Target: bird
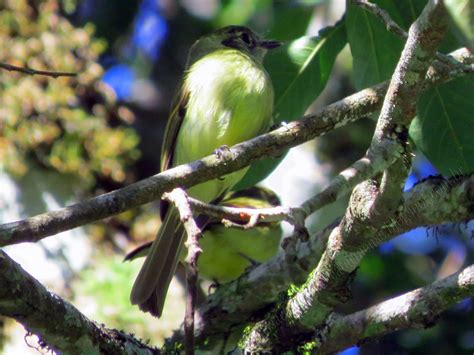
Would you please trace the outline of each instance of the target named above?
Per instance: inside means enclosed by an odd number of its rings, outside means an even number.
[[[220,148],[233,145],[248,140],[268,131],[273,122],[272,115],[273,109],[274,91],[270,76],[263,66],[263,59],[267,51],[279,47],[281,42],[262,38],[248,27],[232,25],[222,28],[200,38],[191,46],[182,82],[174,100],[165,131],[161,153],[161,171],[197,160],[211,154]],[[160,229],[136,278],[131,291],[130,301],[144,312],[148,312],[156,317],[161,317],[168,288],[179,261],[179,256],[182,250],[185,233],[176,208],[162,201],[160,211],[162,218]],[[206,203],[216,203],[243,177],[248,168],[246,168],[194,186],[187,190],[189,195]]]
[[[219,285],[237,278],[246,271],[257,264],[267,261],[277,253],[282,235],[281,224],[276,222],[261,222],[253,228],[249,230],[225,227],[218,219],[210,219],[203,228],[203,235],[199,242],[203,253],[199,256],[198,265],[200,279],[211,281],[215,284]],[[227,207],[246,208],[269,208],[279,206],[281,202],[275,192],[267,188],[256,186],[241,190],[229,192],[218,205]],[[147,255],[153,242],[148,242],[139,246],[127,254],[123,261],[131,261]],[[181,253],[180,260],[184,260],[185,254]]]

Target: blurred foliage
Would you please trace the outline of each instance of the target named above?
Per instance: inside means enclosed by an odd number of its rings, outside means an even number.
[[[127,285],[134,276],[134,270],[130,269],[118,268],[116,266],[119,261],[117,256],[104,254],[102,251],[93,256],[96,260],[93,267],[85,270],[81,273],[79,281],[75,286],[75,291],[87,298],[92,300],[84,302],[94,308],[93,312],[99,321],[107,321],[108,326],[120,328],[125,324],[129,324],[140,323],[140,311],[131,309],[127,289],[126,287],[121,287],[121,285]],[[79,298],[79,302],[82,302]]]
[[[221,27],[225,26],[230,23],[233,23],[237,25],[245,25],[255,13],[258,9],[267,8],[271,2],[268,0],[262,0],[258,1],[250,0],[223,0],[221,3],[221,8],[216,17],[214,21],[215,27]]]
[[[18,177],[24,175],[28,169],[28,160],[32,159],[41,165],[61,173],[78,176],[88,186],[93,186],[96,177],[122,183],[126,177],[126,169],[138,156],[138,136],[123,124],[133,119],[133,115],[128,109],[115,106],[113,95],[100,81],[103,70],[96,60],[105,47],[104,41],[92,39],[93,27],[76,28],[58,13],[59,5],[55,0],[33,2],[24,0],[0,2],[0,40],[4,49],[0,54],[0,61],[19,66],[25,66],[40,70],[77,72],[77,78],[52,78],[44,76],[30,76],[17,72],[2,72],[0,104],[0,162],[6,171]]]

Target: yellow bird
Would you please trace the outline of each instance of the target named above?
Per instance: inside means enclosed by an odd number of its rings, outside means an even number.
[[[172,167],[190,162],[211,154],[218,148],[224,145],[231,146],[266,132],[272,124],[273,98],[273,87],[269,76],[262,64],[266,50],[278,47],[280,42],[261,38],[251,30],[242,26],[228,26],[199,39],[191,48],[183,81],[177,96],[177,102],[172,109],[165,134],[162,150],[161,171],[167,170]],[[138,304],[141,310],[159,317],[162,312],[167,291],[179,260],[184,238],[184,231],[175,208],[164,204],[162,210],[163,223],[132,288],[131,297],[132,304]],[[205,202],[216,202],[243,177],[247,169],[243,169],[238,171],[192,187],[187,191],[191,196]]]

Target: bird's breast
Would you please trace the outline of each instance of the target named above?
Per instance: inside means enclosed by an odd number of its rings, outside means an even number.
[[[178,141],[187,143],[176,147],[176,163],[180,164],[194,160],[210,154],[217,148],[223,145],[230,146],[254,137],[266,131],[271,124],[271,115],[273,108],[273,88],[268,75],[260,64],[251,59],[246,55],[234,50],[223,51],[205,56],[191,67],[185,79],[185,85],[189,93],[189,100],[186,109],[186,113],[180,130]]]
[[[225,50],[207,55],[191,66],[185,78],[184,87],[189,93],[189,97],[184,118],[178,134],[173,162],[175,166],[193,161],[211,154],[218,148],[224,145],[231,146],[264,133],[271,125],[273,105],[273,88],[268,75],[262,66],[246,55],[234,50]],[[241,179],[245,171],[241,170],[226,176],[221,179],[198,185],[191,189],[191,194],[195,197],[210,201],[232,186]]]

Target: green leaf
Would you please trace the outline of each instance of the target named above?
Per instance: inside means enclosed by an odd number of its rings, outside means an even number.
[[[348,4],[346,25],[348,38],[353,58],[353,73],[354,83],[357,89],[362,89],[390,78],[399,59],[404,43],[401,39],[388,32],[382,20],[366,10],[358,6]],[[409,28],[421,13],[428,0],[378,0],[371,1],[387,12],[397,24],[408,32]],[[458,39],[460,31],[453,22],[438,50],[449,52],[466,44]],[[468,18],[469,12],[462,14]],[[462,0],[449,0],[453,2]]]
[[[345,33],[344,22],[340,21],[334,26],[322,30],[317,37],[302,37],[290,42],[268,54],[265,65],[272,79],[275,92],[275,98],[274,119],[275,123],[287,122],[300,118],[309,106],[319,95],[325,86],[337,56],[347,42]],[[234,189],[238,190],[254,185],[262,180],[272,172],[284,157],[284,153],[281,157],[274,159],[267,158],[251,166],[244,178]]]
[[[222,27],[230,24],[241,25],[246,24],[249,20],[256,12],[260,8],[265,8],[270,6],[271,2],[268,0],[253,1],[249,0],[224,0],[220,5],[220,9],[214,20],[216,27]]]
[[[420,97],[417,110],[418,115],[410,127],[410,136],[413,140],[417,148],[421,150],[436,168],[444,175],[449,176],[459,174],[465,174],[474,172],[474,142],[473,138],[474,120],[474,76],[470,75],[463,78],[457,79],[430,90]]]
[[[344,24],[342,20],[333,27],[326,28],[316,37],[302,37],[291,42],[286,45],[273,55],[269,55],[265,65],[272,79],[275,92],[275,98],[274,117],[275,123],[287,122],[300,118],[312,102],[317,98],[324,88],[331,72],[335,59],[346,43]]]
[[[427,0],[381,0],[377,2],[379,2],[383,8],[387,10],[393,20],[408,32],[411,25],[419,16],[428,2]]]
[[[395,68],[403,48],[403,41],[392,33],[388,32],[382,20],[376,17],[371,13],[364,9],[358,6],[347,4],[347,20],[346,25],[348,38],[353,58],[353,76],[355,85],[357,89],[362,89],[386,80],[390,78]],[[406,30],[417,17],[423,8],[425,0],[404,0],[400,1],[382,0],[377,1],[372,1],[388,12],[393,20],[400,26]]]
[[[275,2],[274,4],[272,25],[269,31],[265,35],[266,38],[277,39],[286,42],[304,35],[306,32],[309,25],[309,22],[314,13],[314,7],[298,5],[300,6],[288,6],[288,3],[282,2]]]

